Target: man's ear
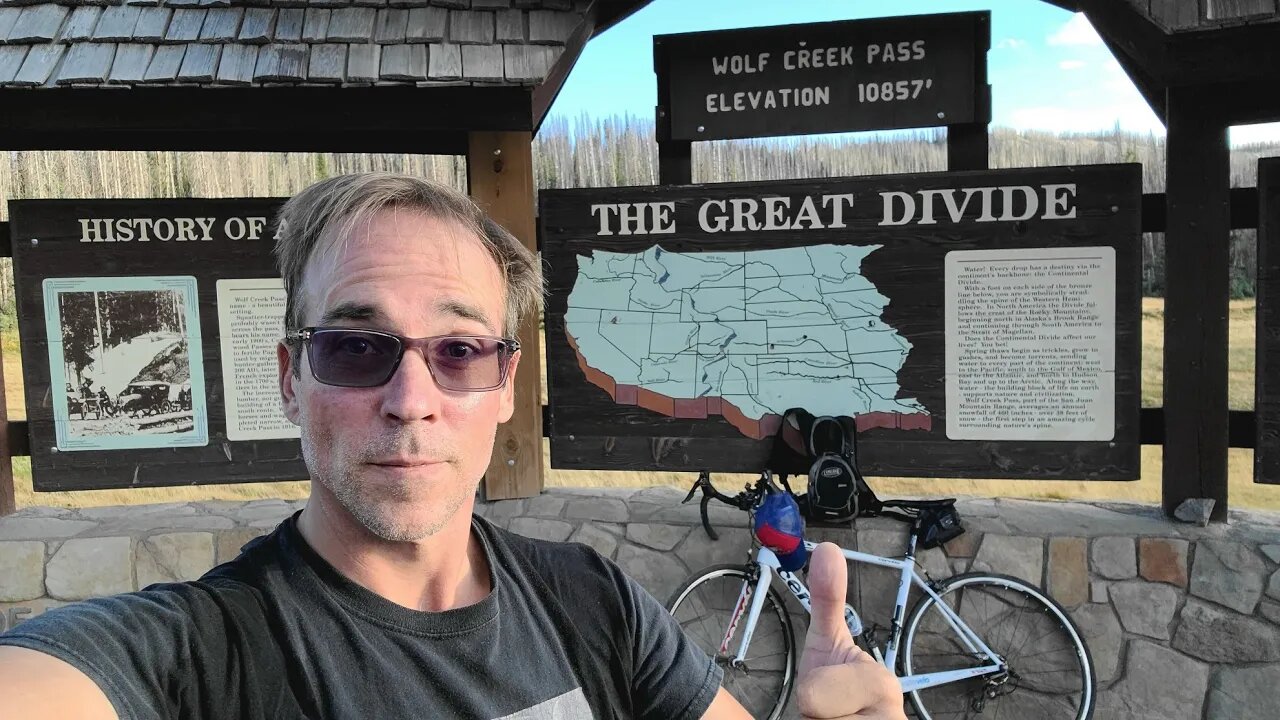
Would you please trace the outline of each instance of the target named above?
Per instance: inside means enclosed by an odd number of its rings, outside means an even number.
[[[517,351],[510,360],[505,384],[498,391],[501,395],[498,416],[498,423],[506,423],[514,413],[514,388],[517,368],[522,351]]]
[[[298,380],[293,370],[293,356],[288,346],[283,342],[278,342],[277,347],[277,355],[281,395],[282,409],[286,418],[296,425],[300,425],[299,418],[300,413],[294,383]]]

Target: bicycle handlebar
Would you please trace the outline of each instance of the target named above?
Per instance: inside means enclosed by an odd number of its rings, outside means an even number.
[[[708,471],[702,471],[682,502],[687,504],[701,489],[700,512],[701,520],[705,531],[712,540],[718,540],[718,535],[710,523],[708,513],[709,502],[714,499],[744,511],[749,511],[758,505],[765,493],[778,489],[772,484],[771,473],[766,469],[754,486],[749,485],[741,492],[733,496],[726,495],[715,488]]]
[[[789,487],[780,488],[773,482],[772,473],[766,469],[754,484],[748,484],[743,491],[733,496],[729,496],[717,490],[712,483],[709,471],[702,471],[681,504],[688,503],[701,489],[700,511],[701,521],[705,531],[712,540],[720,539],[709,521],[708,510],[709,502],[714,499],[744,511],[749,511],[758,506],[763,497],[769,492],[785,491],[796,497]],[[917,508],[926,502],[903,500],[887,500],[881,502],[879,509],[865,514],[887,517],[913,525],[913,530],[918,518]]]

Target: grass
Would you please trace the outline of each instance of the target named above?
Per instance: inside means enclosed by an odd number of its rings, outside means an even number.
[[[968,479],[872,478],[872,485],[881,497],[904,495],[957,495],[1159,503],[1161,495],[1162,447],[1142,447],[1142,479],[1130,482],[1024,481]],[[17,506],[40,505],[66,507],[124,505],[217,499],[244,500],[267,498],[299,499],[308,495],[308,482],[253,483],[116,490],[40,493],[32,492],[29,459],[24,457],[13,460]],[[1249,410],[1253,408],[1254,368],[1254,300],[1232,301],[1229,314],[1229,400],[1231,409]],[[547,487],[638,487],[667,484],[688,485],[694,477],[691,473],[556,470],[543,466]],[[1144,407],[1162,405],[1163,300],[1148,298],[1143,301],[1143,340],[1142,395]],[[1280,486],[1253,484],[1253,451],[1244,449],[1229,450],[1229,497],[1232,508],[1280,509]],[[10,419],[25,417],[17,333],[10,329],[2,334],[5,384]],[[720,483],[730,486],[740,476],[726,477]]]

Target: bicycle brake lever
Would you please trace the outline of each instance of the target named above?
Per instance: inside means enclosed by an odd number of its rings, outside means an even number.
[[[704,495],[701,502],[700,508],[701,520],[705,531],[710,538],[714,541],[718,541],[718,535],[710,523],[708,513],[708,506],[711,499],[710,495]]]
[[[685,504],[689,502],[694,496],[699,488],[699,484],[695,483],[695,485],[691,487],[688,493],[682,501],[681,504]]]

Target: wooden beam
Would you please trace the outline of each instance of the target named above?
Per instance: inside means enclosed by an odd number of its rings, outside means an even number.
[[[1164,388],[1166,429],[1163,450],[1163,508],[1170,515],[1187,498],[1212,498],[1215,502],[1212,519],[1227,519],[1228,398],[1227,385],[1229,281],[1229,154],[1226,123],[1192,88],[1174,87],[1168,91],[1167,199]]]
[[[490,500],[535,496],[543,487],[543,442],[540,380],[541,346],[539,331],[540,317],[526,318],[517,336],[522,346],[520,367],[515,378],[515,411],[511,420],[498,428],[492,458],[484,480],[484,497]],[[532,137],[529,132],[474,132],[469,135],[468,162],[468,182],[471,196],[494,220],[509,230],[531,250],[536,252],[534,193],[531,147]]]
[[[1168,82],[1166,70],[1168,64],[1167,35],[1153,22],[1124,0],[1079,0],[1079,9],[1084,12],[1109,49],[1158,117],[1163,121],[1165,117],[1165,92]]]
[[[597,2],[590,9],[574,32],[568,39],[564,50],[541,84],[533,88],[532,99],[533,128],[535,135],[563,86],[569,73],[576,64],[586,44],[595,34],[596,26],[601,9]]]
[[[0,89],[0,150],[129,150],[383,152],[426,154],[464,154],[468,131],[527,131],[533,129],[530,87],[311,87],[219,88],[214,102],[210,102],[209,89],[196,87],[139,87],[126,90],[78,88]]]
[[[1258,23],[1257,24],[1175,33],[1170,38],[1168,76],[1170,83],[1193,84],[1214,84],[1255,80],[1270,81],[1273,96],[1276,78],[1280,73],[1280,23]]]
[[[1255,187],[1230,188],[1229,197],[1230,230],[1257,228],[1259,223],[1259,189]],[[1141,232],[1165,232],[1167,225],[1167,199],[1165,193],[1149,193],[1143,194]]]
[[[1228,426],[1229,448],[1251,449],[1260,446],[1256,437],[1258,420],[1254,411],[1242,410],[1231,410],[1228,414]],[[1140,445],[1162,445],[1165,441],[1165,412],[1163,408],[1155,407],[1153,408],[1142,408],[1140,412]]]
[[[9,450],[12,457],[30,456],[30,441],[28,431],[28,423],[24,420],[9,420],[7,424],[9,444]]]

